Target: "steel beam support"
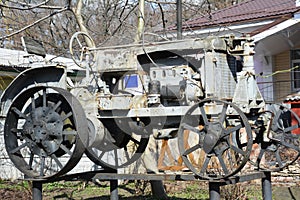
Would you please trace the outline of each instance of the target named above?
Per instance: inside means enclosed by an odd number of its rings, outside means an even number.
[[[118,197],[118,180],[110,180],[110,200],[116,200],[120,199]]]
[[[30,179],[25,179],[28,181],[32,181],[32,194],[33,200],[42,200],[42,187],[43,183],[59,181],[63,180],[66,181],[91,180],[96,179],[110,181],[110,200],[118,200],[118,180],[160,180],[168,180],[191,181],[206,181],[208,180],[202,180],[195,176],[191,174],[184,174],[180,175],[168,174],[118,174],[114,171],[110,170],[101,170],[99,171],[87,172],[75,174],[71,174],[59,177],[49,180],[42,179],[38,180]],[[209,186],[209,196],[210,200],[220,200],[221,197],[220,192],[220,188],[225,185],[234,184],[241,182],[249,181],[256,179],[261,179],[262,183],[262,195],[264,200],[272,200],[271,174],[271,172],[258,172],[239,176],[233,176],[229,178],[221,180],[212,180],[208,181]]]
[[[262,178],[262,192],[263,200],[272,200],[272,191],[271,176],[271,172],[265,172],[264,171],[265,177]]]
[[[42,187],[43,183],[39,181],[33,181],[32,184],[32,194],[33,200],[42,200]]]

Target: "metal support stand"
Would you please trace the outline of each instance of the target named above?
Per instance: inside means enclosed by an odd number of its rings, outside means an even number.
[[[272,191],[271,176],[271,172],[264,172],[265,176],[265,177],[262,178],[262,195],[264,200],[272,200]]]
[[[210,200],[220,200],[220,184],[216,182],[209,182],[209,194]]]
[[[191,181],[206,181],[208,180],[202,180],[195,176],[191,174],[172,174],[174,175],[168,174],[117,174],[116,171],[106,170],[101,170],[99,171],[94,171],[74,174],[66,175],[59,177],[55,179],[47,180],[37,180],[27,179],[28,181],[32,181],[32,194],[33,200],[42,200],[42,189],[43,183],[53,182],[62,180],[67,181],[91,180],[95,179],[102,180],[110,180],[110,200],[118,200],[118,180],[148,180],[153,181],[157,180],[162,181],[166,180]],[[231,184],[236,184],[240,182],[250,181],[256,179],[261,179],[262,183],[262,195],[264,200],[272,200],[271,174],[271,172],[261,172],[263,171],[237,176],[233,176],[225,179],[208,181],[209,186],[209,192],[210,200],[220,200],[221,197],[220,192],[220,187]]]
[[[118,197],[118,180],[110,180],[110,200],[116,200],[120,199]]]
[[[32,184],[32,192],[33,200],[42,200],[42,184],[43,186],[42,182],[38,181],[33,181]]]

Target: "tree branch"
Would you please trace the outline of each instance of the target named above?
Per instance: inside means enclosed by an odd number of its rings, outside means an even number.
[[[164,4],[176,4],[176,2],[166,2],[154,0],[145,0],[150,3]]]
[[[16,4],[20,4],[19,5],[24,7],[22,8],[23,7],[12,6],[6,5],[2,3],[0,3],[0,7],[12,9],[19,10],[31,10],[36,8],[49,9],[62,9],[62,7],[54,6],[44,6],[51,0],[47,0],[39,4],[35,5],[22,3],[19,2],[9,1]]]
[[[30,28],[47,19],[55,15],[63,12],[69,10],[69,8],[63,8],[63,9],[56,11],[40,19],[39,19],[33,23],[26,26],[21,29],[14,32],[10,34],[6,35],[2,37],[0,37],[0,41],[1,40],[11,37],[24,31]]]

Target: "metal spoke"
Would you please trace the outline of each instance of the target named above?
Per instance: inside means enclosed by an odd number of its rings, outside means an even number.
[[[45,160],[45,157],[42,156],[40,159],[41,159],[40,168],[40,176],[44,176]]]
[[[286,128],[283,130],[285,134],[286,133],[291,132],[293,130],[299,128],[299,125],[297,124]]]
[[[118,156],[117,149],[115,149],[113,150],[115,157],[115,166],[119,166],[118,161]]]
[[[53,110],[57,111],[57,109],[62,103],[62,101],[58,101],[53,107]]]
[[[26,119],[26,117],[24,113],[23,113],[15,107],[13,107],[12,110],[13,111],[21,118]]]
[[[125,154],[125,158],[126,156],[127,161],[131,159],[130,158],[126,145],[124,148]]]
[[[266,150],[267,149],[261,149],[257,158],[257,164],[259,164],[262,159],[263,156]]]
[[[227,107],[228,109],[228,104],[224,104],[224,106],[223,106],[220,118],[220,123],[223,124],[224,120],[225,122]]]
[[[201,134],[203,133],[198,129],[186,123],[182,123],[183,128],[190,131],[194,132],[200,135]]]
[[[230,148],[239,154],[240,154],[244,156],[248,153],[239,148],[235,146],[231,145],[230,144]]]
[[[282,159],[281,159],[279,150],[277,149],[276,153],[275,151],[276,159],[276,160],[279,166],[279,168],[282,168],[283,166]]]
[[[59,167],[61,170],[63,167],[63,166],[61,162],[59,160],[55,154],[52,154],[51,157],[56,163]]]
[[[22,134],[21,134],[23,130],[22,129],[12,128],[10,130],[11,133],[15,134],[16,138],[18,139],[22,139],[23,138]]]
[[[201,106],[200,109],[201,115],[203,118],[205,126],[206,125],[209,123],[208,120],[206,113],[204,109],[204,106]]]
[[[69,135],[76,136],[78,134],[77,131],[73,130],[64,130],[62,133],[62,135]]]
[[[105,153],[106,152],[102,151],[99,156],[96,156],[100,159],[98,160],[101,160]]]
[[[229,135],[229,134],[237,131],[241,129],[242,128],[243,128],[242,124],[240,124],[236,126],[228,129],[224,131],[224,135],[223,136]]]
[[[299,152],[300,152],[300,151],[299,147],[296,146],[292,144],[287,143],[287,142],[284,141],[279,143],[282,143],[280,144],[288,148],[290,148]]]
[[[211,157],[210,157],[206,155],[206,157],[201,169],[200,173],[204,174],[207,169],[208,165],[210,161]]]
[[[34,97],[31,97],[31,104],[32,110],[35,110],[36,106],[35,105],[35,101]]]
[[[72,153],[65,145],[61,144],[60,147],[64,152],[71,156],[72,156]]]
[[[220,163],[225,174],[229,174],[229,172],[223,159],[221,156],[223,155],[219,154],[218,157],[218,159]]]
[[[69,118],[69,117],[73,115],[72,111],[71,113],[70,111],[69,113],[62,117],[62,121],[64,121]]]
[[[183,154],[183,156],[186,156],[191,153],[195,151],[200,148],[202,147],[198,144],[196,144],[196,145],[186,150],[185,151]]]
[[[17,152],[23,148],[27,146],[27,142],[23,143],[23,144],[19,146],[14,149],[10,150],[10,152],[8,153],[13,154]]]
[[[83,47],[78,37],[75,38],[77,42],[81,49]]]
[[[29,163],[30,169],[32,169],[32,166],[34,157],[34,153],[32,152],[30,152],[30,156]]]
[[[226,152],[229,162],[230,167],[233,168],[233,166],[234,162],[237,162],[235,158],[235,161],[234,161],[230,151],[226,151]]]
[[[44,87],[43,92],[43,108],[46,108],[47,107],[47,103],[46,100],[47,102],[46,97],[46,93],[47,95],[46,90]]]

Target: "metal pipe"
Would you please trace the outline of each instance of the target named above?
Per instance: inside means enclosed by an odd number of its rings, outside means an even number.
[[[116,200],[120,199],[118,197],[118,180],[110,180],[110,200]]]
[[[268,171],[264,172],[265,176],[266,177],[262,178],[262,192],[263,200],[272,200],[272,191],[271,176],[271,172],[266,172]]]
[[[218,182],[209,182],[209,199],[212,200],[220,200],[220,183]]]
[[[177,39],[180,40],[182,39],[182,0],[178,0],[176,1],[177,13]]]

